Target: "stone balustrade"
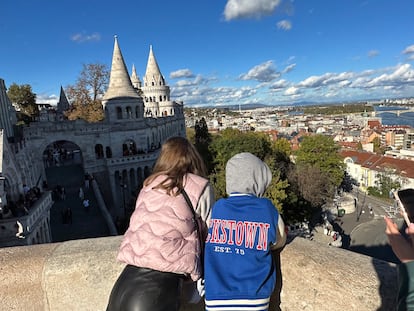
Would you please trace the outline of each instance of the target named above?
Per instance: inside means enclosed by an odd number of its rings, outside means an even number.
[[[39,243],[51,242],[49,218],[49,211],[53,204],[52,196],[50,191],[45,191],[28,210],[28,214],[17,217],[13,217],[0,219],[0,247],[8,247],[18,245],[27,245]],[[22,227],[22,235],[25,239],[17,239],[16,234],[18,230],[18,223],[20,223]]]
[[[1,310],[68,311],[104,311],[112,286],[124,265],[115,261],[115,257],[121,240],[121,236],[80,240],[20,247],[0,248],[0,292]],[[281,292],[275,294],[275,302],[280,295],[280,308],[284,311],[296,311],[300,310],[315,311],[345,310],[349,311],[392,310],[396,300],[397,274],[395,264],[382,261],[346,250],[330,247],[320,243],[300,238],[296,238],[284,248],[280,255],[282,283]],[[182,311],[203,310],[202,302],[198,305],[183,305]],[[270,310],[280,310],[275,308]]]

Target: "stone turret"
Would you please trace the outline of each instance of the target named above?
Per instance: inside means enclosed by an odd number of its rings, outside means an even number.
[[[144,85],[145,87],[154,86],[165,86],[165,80],[161,73],[153,52],[152,46],[151,44],[147,65],[146,72],[144,78]]]
[[[107,101],[113,98],[121,97],[125,97],[138,98],[139,96],[135,90],[130,79],[120,48],[118,43],[117,36],[115,36],[114,48],[113,53],[109,85],[107,90],[103,98],[103,101]]]
[[[167,116],[174,115],[174,102],[170,101],[170,88],[166,85],[165,80],[160,70],[157,62],[153,52],[152,46],[150,46],[150,50],[148,58],[147,66],[145,75],[143,79],[144,81],[144,86],[141,88],[144,94],[145,104],[145,117],[154,117]]]
[[[135,89],[140,89],[142,86],[141,79],[140,81],[138,74],[137,76],[135,65],[133,65],[132,70],[131,81]]]
[[[105,118],[107,122],[123,122],[126,120],[132,120],[141,119],[143,116],[143,106],[144,106],[142,98],[134,87],[129,76],[118,42],[116,35],[115,39],[109,85],[102,102],[105,113]]]
[[[64,112],[68,110],[70,106],[70,104],[64,91],[63,87],[61,85],[59,101],[57,104],[57,113],[62,116]]]
[[[7,95],[6,90],[5,84],[3,79],[0,79],[0,129],[4,129],[6,137],[9,138],[14,137],[14,128],[13,126],[17,123],[17,119],[16,112],[10,100]]]

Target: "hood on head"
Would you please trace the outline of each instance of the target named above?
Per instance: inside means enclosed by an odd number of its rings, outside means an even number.
[[[251,153],[244,152],[235,155],[226,163],[226,191],[229,196],[232,193],[246,193],[253,194],[259,197],[263,196],[264,193],[271,182],[272,176],[270,169],[267,164]]]

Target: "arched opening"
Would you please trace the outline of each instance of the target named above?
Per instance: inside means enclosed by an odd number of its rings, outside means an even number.
[[[129,106],[127,107],[126,108],[127,118],[130,119],[132,118],[132,110],[130,106]]]
[[[106,158],[112,158],[112,151],[110,147],[108,145],[106,148]]]
[[[72,142],[63,140],[59,140],[61,141],[56,141],[48,145],[45,149],[43,153],[43,157],[44,163],[45,168],[54,167],[82,164],[83,162],[81,151],[79,146]]]
[[[122,112],[122,108],[120,107],[116,107],[117,119],[123,119]]]
[[[124,142],[122,146],[123,150],[122,151],[123,156],[126,156],[135,155],[138,153],[137,150],[135,142],[133,140],[129,139]]]
[[[96,159],[100,159],[104,158],[104,153],[102,144],[96,144],[95,147],[95,155]]]

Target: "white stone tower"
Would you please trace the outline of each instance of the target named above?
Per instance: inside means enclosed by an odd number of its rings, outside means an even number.
[[[108,89],[103,97],[102,103],[105,113],[105,121],[110,123],[119,122],[124,122],[128,120],[132,120],[143,119],[143,114],[144,104],[142,98],[132,84],[120,49],[118,43],[117,37],[115,35],[115,40],[110,77]]]
[[[157,62],[154,55],[153,50],[151,45],[147,65],[146,72],[144,78],[143,77],[144,83],[142,90],[144,95],[145,105],[145,117],[152,117],[169,116],[174,115],[174,103],[170,99],[170,88],[166,85],[165,80],[160,70]]]

